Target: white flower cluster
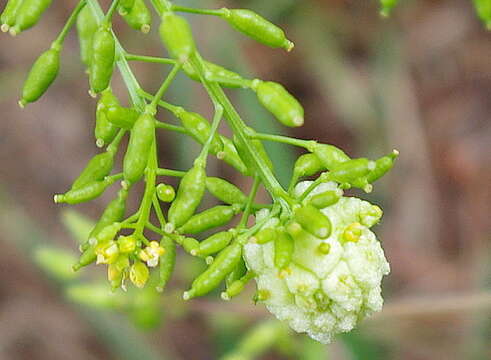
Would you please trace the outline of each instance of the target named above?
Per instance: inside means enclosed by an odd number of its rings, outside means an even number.
[[[379,242],[374,234],[369,228],[378,222],[382,214],[380,208],[360,199],[349,197],[342,197],[337,203],[321,210],[332,222],[332,232],[329,238],[322,240],[304,232],[295,238],[293,258],[286,275],[282,278],[274,264],[274,246],[273,242],[262,245],[247,243],[244,248],[245,258],[248,268],[255,272],[258,291],[263,296],[259,300],[279,319],[288,322],[291,328],[298,332],[304,332],[314,339],[323,343],[330,342],[331,336],[337,333],[350,331],[360,321],[372,313],[381,310],[383,303],[381,295],[381,283],[383,275],[388,275],[390,268]],[[325,183],[318,186],[309,196],[337,188],[335,183]],[[305,191],[311,183],[307,181],[298,184],[295,190],[297,196]],[[267,222],[264,227],[273,227],[278,225],[279,220],[275,218]],[[354,229],[356,237],[346,237],[346,230]],[[257,221],[268,215],[267,210],[257,214]]]

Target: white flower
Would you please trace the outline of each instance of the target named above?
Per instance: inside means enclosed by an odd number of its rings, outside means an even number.
[[[251,243],[245,244],[244,255],[248,268],[256,273],[257,290],[269,295],[262,302],[277,318],[288,322],[291,328],[298,332],[305,332],[311,337],[323,343],[329,343],[333,334],[352,330],[359,321],[382,308],[383,301],[380,287],[383,276],[388,274],[390,269],[379,242],[369,227],[377,223],[382,214],[380,208],[360,199],[349,197],[343,197],[335,204],[321,210],[332,222],[332,232],[328,239],[322,240],[303,231],[295,240],[295,248],[287,277],[280,278],[274,264],[274,246],[272,242],[262,245]],[[318,186],[307,198],[324,191],[336,189],[336,183],[325,183]],[[302,182],[295,188],[295,195],[299,196],[312,182]],[[278,219],[272,219],[264,227],[275,227],[278,223]],[[268,215],[263,209],[257,216],[258,220]],[[319,251],[319,246],[324,243],[329,244],[321,247],[329,251]],[[346,235],[345,231],[353,231]]]

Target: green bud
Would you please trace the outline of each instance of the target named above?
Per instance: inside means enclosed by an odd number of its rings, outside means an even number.
[[[191,30],[186,19],[177,15],[170,11],[167,11],[162,14],[162,21],[160,27],[160,33],[161,39],[172,57],[182,62],[185,62],[195,50],[195,45]]]
[[[328,217],[325,215],[318,209],[311,205],[304,205],[304,206],[297,208],[294,213],[294,218],[306,231],[319,238],[323,239],[328,238],[331,233],[331,223]]]
[[[130,268],[129,276],[132,283],[139,288],[143,288],[148,280],[149,276],[149,272],[148,268],[144,263],[140,261],[136,261]]]
[[[133,236],[119,236],[118,240],[117,240],[119,251],[122,253],[133,253],[136,249],[137,245],[137,241],[135,237]]]
[[[162,184],[157,185],[156,190],[157,195],[159,199],[163,202],[172,202],[174,199],[176,194],[174,188],[170,185],[165,184],[161,183]]]
[[[343,193],[344,192],[340,189],[335,189],[337,190],[328,190],[324,192],[315,195],[308,199],[308,203],[319,209],[323,209],[324,208],[332,205],[338,202],[341,197],[342,197]]]

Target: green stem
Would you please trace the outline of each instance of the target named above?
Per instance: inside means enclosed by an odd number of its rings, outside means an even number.
[[[171,112],[175,115],[181,108],[181,107],[174,105],[162,100],[159,100],[157,104],[161,107]],[[147,92],[140,88],[138,92],[141,96],[150,100],[151,100],[155,97],[153,95]]]
[[[250,214],[251,209],[257,193],[261,180],[256,176],[254,179],[254,181],[250,192],[248,198],[242,217],[238,226],[236,228],[241,229],[245,227]]]
[[[222,16],[225,12],[221,9],[214,10],[210,9],[202,9],[187,7],[184,6],[172,5],[171,8],[174,11],[184,12],[198,14],[205,15]]]
[[[327,176],[328,172],[324,172],[313,182],[311,184],[301,195],[298,200],[300,202],[304,200],[317,186],[326,181],[327,181]]]
[[[255,139],[268,141],[272,141],[291,145],[304,148],[310,151],[313,151],[313,148],[317,142],[313,140],[308,140],[298,139],[290,137],[279,135],[268,134],[262,133],[256,133],[253,135],[248,136],[252,139]]]
[[[206,163],[206,158],[208,154],[209,150],[209,149],[217,131],[219,125],[223,116],[223,108],[221,105],[217,104],[215,107],[215,111],[213,119],[209,137],[204,145],[200,154],[198,158],[198,161],[203,161],[201,162]]]
[[[250,228],[248,229],[239,236],[238,240],[242,245],[246,243],[251,236],[252,236],[261,229],[264,225],[266,223],[271,219],[276,216],[280,213],[280,207],[276,205],[275,205],[268,216]]]
[[[180,63],[176,63],[168,75],[155,95],[149,106],[152,110],[156,110],[157,105],[160,100],[176,76],[182,66],[182,64]]]
[[[181,133],[186,134],[188,134],[187,130],[185,128],[178,126],[170,124],[169,124],[156,120],[155,126],[157,127],[155,128],[159,128],[172,131]]]
[[[154,194],[152,202],[158,219],[161,226],[163,232],[166,222],[163,212],[161,208],[159,200],[155,194]]]
[[[185,177],[183,176],[187,173],[183,171],[182,171],[159,168],[156,171],[156,175],[161,176],[181,177]]]
[[[120,129],[117,134],[116,136],[111,143],[107,146],[106,151],[111,153],[114,155],[117,151],[120,143],[126,131],[125,129]]]
[[[126,53],[125,55],[124,53],[124,58],[129,61],[138,61],[151,63],[155,63],[166,64],[175,65],[177,60],[166,58],[157,57],[140,55],[130,54]]]
[[[104,18],[103,23],[105,23],[110,24],[111,22],[112,17],[116,9],[119,4],[119,0],[113,0],[109,9]]]
[[[61,48],[66,37],[66,36],[76,21],[78,15],[83,8],[86,4],[86,0],[81,0],[72,12],[66,23],[56,39],[53,43],[52,46],[57,46],[55,47]]]

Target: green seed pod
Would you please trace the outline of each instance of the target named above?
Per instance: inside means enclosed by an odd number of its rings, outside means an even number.
[[[89,80],[92,93],[99,93],[108,88],[113,72],[115,60],[115,41],[110,29],[103,24],[96,32],[93,37],[92,52],[92,57],[90,63],[90,75]]]
[[[177,230],[181,233],[197,234],[210,229],[222,226],[228,223],[238,212],[236,207],[232,206],[219,205],[208,209],[200,213],[194,215],[182,226]]]
[[[165,184],[161,183],[161,184],[157,185],[156,190],[157,195],[159,199],[163,202],[172,202],[176,196],[174,188],[170,185]]]
[[[176,257],[176,247],[174,241],[170,237],[164,236],[161,241],[160,244],[164,250],[164,254],[160,256],[159,275],[159,279],[158,283],[156,287],[157,291],[162,292],[167,284],[174,269]]]
[[[196,141],[201,144],[204,145],[208,139],[211,133],[211,126],[209,122],[203,117],[199,113],[190,112],[183,110],[179,110],[181,111],[176,112],[176,116],[181,120],[183,126]],[[210,150],[214,155],[223,150],[223,144],[218,134],[214,135],[210,148]]]
[[[246,150],[242,143],[235,134],[234,136],[233,141],[238,153],[243,162],[244,162],[251,172],[256,168],[255,163],[253,159]],[[249,142],[253,148],[256,153],[271,170],[273,170],[273,164],[266,151],[261,141],[256,139],[249,140]],[[256,132],[251,128],[247,126],[246,131],[252,136]]]
[[[398,5],[399,0],[380,0],[381,9],[380,10],[380,15],[384,17],[388,17],[390,14],[393,8]],[[489,7],[491,11],[491,6],[489,6]]]
[[[52,47],[52,48],[46,51],[40,55],[33,65],[24,84],[22,92],[22,98],[19,103],[22,108],[28,103],[36,101],[43,95],[55,79],[58,73],[60,65],[60,49]]]
[[[283,229],[276,231],[277,235],[274,240],[274,264],[277,269],[281,270],[285,270],[291,262],[294,249],[294,239]]]
[[[52,0],[23,0],[22,3],[15,13],[15,22],[14,26],[10,30],[11,35],[15,35],[25,30],[30,28],[36,24],[39,20],[44,12],[51,4]]]
[[[213,63],[204,60],[206,71],[205,75],[207,79],[215,81],[220,84],[220,86],[232,88],[239,88],[243,86],[249,82],[238,74],[223,67]],[[199,76],[196,72],[192,65],[188,63],[184,63],[182,68],[188,77],[195,81],[202,82]]]
[[[126,14],[132,10],[132,9],[136,4],[136,0],[120,0],[118,6],[118,10],[120,14]]]
[[[115,222],[102,228],[95,236],[95,237],[88,240],[92,243],[95,243],[100,245],[109,243],[114,241],[113,240],[122,227],[121,223],[117,222]],[[116,249],[118,249],[116,243]]]
[[[240,294],[243,290],[246,284],[254,277],[254,273],[253,272],[249,272],[239,279],[235,280],[234,282],[229,285],[227,285],[227,290],[221,293],[221,298],[224,300],[229,300],[234,297]]]
[[[180,244],[187,253],[191,253],[196,249],[197,249],[199,245],[199,241],[196,240],[196,239],[189,237],[183,237],[185,236],[181,237],[178,243]]]
[[[95,262],[97,257],[95,250],[96,245],[90,245],[84,250],[79,259],[77,263],[72,266],[73,271],[77,271],[81,268],[91,264]]]
[[[196,163],[186,174],[182,179],[175,199],[172,203],[168,213],[169,223],[173,224],[174,228],[178,228],[188,221],[194,213],[201,201],[204,194],[206,181],[206,173],[202,165],[203,164]]]
[[[76,204],[92,200],[96,198],[102,194],[115,180],[110,179],[106,179],[102,181],[95,181],[91,182],[80,188],[74,189],[69,191],[64,194],[55,195],[54,199],[55,203],[61,203]]]
[[[324,239],[328,237],[331,233],[331,223],[328,217],[322,213],[319,209],[311,205],[304,205],[304,206],[297,208],[294,213],[294,218],[306,231],[319,238]]]
[[[72,185],[71,189],[75,189],[80,188],[93,181],[97,181],[102,180],[110,173],[113,167],[114,161],[114,153],[110,152],[105,152],[97,155],[92,158],[87,164],[80,174],[75,180]]]
[[[96,19],[93,14],[89,6],[85,5],[77,17],[77,21],[76,25],[80,47],[80,56],[83,63],[87,67],[89,67],[92,56],[93,40],[94,35],[98,28],[98,24]]]
[[[121,128],[127,129],[131,129],[139,116],[141,114],[133,108],[128,108],[116,105],[105,108],[105,115],[108,121],[115,126]]]
[[[128,25],[134,29],[146,34],[150,31],[152,18],[149,10],[145,4],[143,0],[134,0],[134,5],[127,12],[122,14],[122,16]],[[122,7],[120,4],[120,10]]]
[[[105,145],[110,143],[116,136],[119,128],[109,121],[106,114],[106,110],[111,107],[118,106],[119,102],[115,95],[112,92],[109,88],[102,92],[102,94],[97,104],[96,111],[96,123],[94,131],[94,135],[96,139],[96,143],[98,147],[102,147]]]
[[[295,163],[293,172],[295,177],[311,176],[323,170],[324,168],[322,163],[316,155],[310,153],[302,155],[297,159]]]
[[[340,188],[335,190],[328,190],[324,192],[315,195],[310,198],[309,197],[308,203],[313,206],[319,209],[322,209],[337,203],[343,194],[343,192]]]
[[[351,159],[340,149],[332,145],[326,144],[316,144],[313,152],[321,162],[326,169],[331,170],[337,167],[344,162],[345,162]]]
[[[216,177],[207,177],[206,182],[206,189],[215,197],[223,202],[231,205],[235,204],[244,205],[247,201],[247,197],[238,187],[224,179]]]
[[[399,154],[398,150],[393,150],[392,153],[379,159],[375,161],[375,169],[367,175],[367,179],[368,183],[372,183],[379,179],[392,169],[393,165]]]
[[[259,102],[269,111],[284,125],[290,127],[298,127],[303,125],[304,121],[304,109],[295,97],[294,97],[281,85],[277,83],[268,81],[266,82],[259,80],[253,80],[252,87],[256,92]]]
[[[252,243],[256,243],[261,245],[272,241],[277,237],[277,233],[275,229],[273,228],[267,227],[269,228],[263,228],[252,237],[248,240]]]
[[[250,171],[239,156],[236,148],[232,141],[228,138],[224,136],[220,135],[220,138],[223,144],[223,150],[219,158],[224,160],[228,164],[233,167],[238,171],[245,176],[249,176],[251,175]]]
[[[207,256],[211,255],[220,251],[229,245],[233,238],[232,232],[228,231],[221,231],[223,232],[218,232],[199,243],[199,246],[194,250],[190,253],[194,256]]]
[[[2,32],[6,32],[8,31],[10,27],[14,25],[18,9],[19,9],[23,1],[24,0],[8,0],[8,1],[0,17],[1,28]]]
[[[243,277],[247,272],[247,268],[245,262],[243,258],[241,258],[236,266],[233,271],[228,274],[225,279],[225,283],[228,288],[234,281],[235,281]]]
[[[363,177],[367,176],[370,172],[374,170],[376,165],[374,161],[371,161],[365,158],[359,158],[346,161],[333,169],[327,174],[327,179],[333,181],[340,183],[351,183],[356,180]]]
[[[221,17],[227,21],[237,30],[259,42],[274,48],[283,48],[288,51],[291,51],[294,46],[294,44],[286,38],[284,31],[280,28],[251,10],[243,9],[225,9],[224,7]]]
[[[188,300],[195,297],[204,295],[208,293],[218,286],[230,272],[234,270],[234,269],[240,261],[242,253],[242,246],[237,242],[230,245],[219,253],[219,254],[205,272],[200,275],[193,281],[191,289],[189,291],[185,292],[183,296],[184,300]]]
[[[136,183],[142,177],[147,164],[150,151],[153,141],[155,141],[155,119],[151,114],[143,113],[136,121],[131,131],[128,147],[123,162],[123,168],[124,180],[131,184]]]
[[[180,61],[185,62],[195,50],[195,44],[190,27],[186,19],[169,11],[162,13],[162,21],[160,27],[160,36],[170,55],[174,58]]]

